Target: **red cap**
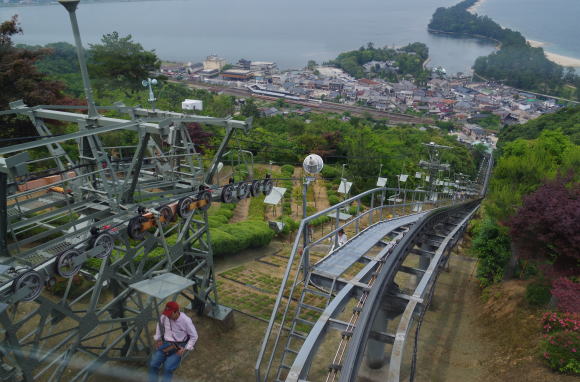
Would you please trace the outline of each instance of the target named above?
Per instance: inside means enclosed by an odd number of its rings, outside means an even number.
[[[169,317],[174,313],[178,311],[179,311],[179,305],[178,303],[174,301],[171,301],[166,304],[165,309],[162,314],[168,317]]]

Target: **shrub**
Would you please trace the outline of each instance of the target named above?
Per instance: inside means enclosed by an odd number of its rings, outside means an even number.
[[[294,167],[291,165],[290,164],[286,164],[281,167],[281,172],[284,177],[288,177],[293,175],[294,171]]]
[[[348,208],[347,213],[351,215],[356,215],[357,211],[357,207],[356,205],[352,205],[352,206]],[[362,212],[362,207],[361,205],[361,211],[359,212]]]
[[[263,202],[265,198],[262,194],[261,196],[254,197],[250,199],[250,205],[248,215],[249,218],[259,220],[264,220],[265,211],[267,205]]]
[[[578,229],[580,222],[580,183],[573,180],[574,175],[571,173],[566,176],[561,176],[540,186],[536,191],[524,197],[522,206],[513,217],[509,220],[510,232],[515,241],[519,243],[524,255],[531,258],[548,259],[553,265],[556,270],[565,272],[576,266],[580,260],[580,233]]]
[[[340,203],[340,198],[335,194],[331,195],[329,195],[328,200],[330,205],[335,205],[339,203]]]
[[[210,229],[210,233],[213,250],[215,256],[234,254],[248,248],[257,248],[269,244],[275,233],[271,230],[266,222],[254,220],[247,221],[225,225],[218,228]]]
[[[212,228],[218,227],[227,224],[229,219],[225,216],[220,214],[220,215],[209,216],[208,219],[209,227]]]
[[[233,212],[232,210],[225,208],[221,208],[214,212],[212,216],[222,216],[226,218],[226,220],[228,220],[232,218],[234,213]]]
[[[341,169],[329,165],[325,165],[322,170],[321,172],[323,177],[326,178],[334,178],[340,178],[341,170]]]
[[[311,226],[318,226],[330,220],[331,219],[329,216],[323,215],[324,216],[320,216],[312,220],[310,223]]]
[[[300,223],[287,216],[283,216],[280,221],[284,223],[284,227],[282,231],[280,232],[283,234],[288,234],[297,230]]]
[[[557,331],[568,330],[576,332],[580,332],[580,314],[576,313],[566,313],[548,312],[543,315],[542,320],[543,331],[546,333],[557,332]]]
[[[544,334],[544,338],[541,344],[541,349],[543,357],[546,362],[553,370],[564,373],[575,374],[580,374],[580,314],[576,313],[561,313],[549,312],[544,314],[542,321]]]
[[[237,238],[232,235],[217,228],[210,228],[210,235],[212,246],[214,256],[227,255],[233,254],[238,252],[238,242]]]
[[[580,283],[575,282],[565,277],[561,277],[553,281],[552,286],[552,293],[558,300],[558,307],[561,311],[566,312],[580,312]]]
[[[501,280],[503,276],[505,268],[511,256],[510,245],[510,241],[504,229],[487,217],[479,221],[474,227],[474,238],[472,244],[472,249],[479,259],[477,274],[481,286],[486,287]]]
[[[550,285],[545,280],[541,280],[532,283],[527,286],[525,296],[526,300],[530,306],[538,307],[545,306],[550,300],[551,296],[550,289]]]
[[[580,374],[580,332],[565,330],[550,335],[546,335],[542,344],[543,357],[550,368],[561,373]]]

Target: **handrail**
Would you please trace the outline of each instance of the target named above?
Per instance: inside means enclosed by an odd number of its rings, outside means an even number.
[[[370,322],[378,308],[378,304],[373,303],[383,295],[394,278],[398,268],[394,265],[401,260],[402,257],[412,243],[415,236],[431,219],[454,208],[453,205],[432,211],[415,224],[404,238],[397,246],[389,258],[379,275],[376,282],[377,287],[373,288],[369,295],[366,303],[359,317],[359,324],[355,330],[352,337],[343,363],[354,366],[349,368],[343,367],[339,381],[342,382],[355,380],[357,370],[362,358],[362,348],[371,328]],[[408,304],[416,306],[422,296],[417,296],[415,293],[411,298]],[[430,264],[429,269],[437,263],[433,260]],[[473,202],[473,200],[461,204],[467,205]],[[395,341],[400,340],[398,331]],[[423,278],[419,285],[424,287]],[[442,252],[441,246],[437,253]],[[393,348],[393,354],[395,354],[395,348]],[[402,321],[406,320],[404,315]],[[429,275],[433,274],[432,270]],[[399,354],[401,358],[403,354]]]
[[[469,220],[481,205],[478,204],[446,237],[436,251],[434,256],[423,276],[417,286],[403,314],[398,326],[389,364],[388,382],[398,382],[400,378],[400,370],[403,358],[403,352],[407,337],[408,332],[413,321],[420,299],[424,298],[428,289],[430,290],[434,288],[435,279],[434,278],[437,274],[436,270],[439,266],[444,254],[449,244],[465,226]],[[430,288],[427,287],[431,284]]]
[[[300,271],[297,271],[281,318],[281,323],[275,340],[273,346],[264,375],[261,375],[261,368],[263,363],[267,348],[270,342],[276,319],[281,307],[283,294],[298,253],[300,254],[299,264],[303,264],[301,271],[304,275],[304,281],[308,273],[307,264],[305,264],[305,256],[308,256],[308,250],[315,245],[337,233],[340,229],[353,223],[365,216],[379,209],[412,206],[423,203],[438,206],[447,201],[455,202],[451,199],[445,198],[448,193],[438,192],[434,192],[423,190],[409,190],[383,187],[369,190],[345,200],[322,211],[316,213],[302,220],[297,230],[294,242],[272,313],[263,340],[255,366],[256,380],[259,382],[267,380],[278,345],[280,334],[284,325],[292,297],[298,283],[297,282]],[[319,217],[327,215],[332,212],[339,212],[341,208],[370,195],[379,194],[383,197],[388,191],[397,192],[402,191],[427,195],[438,194],[437,201],[415,201],[402,204],[391,204],[387,205],[383,204],[387,198],[381,197],[379,200],[381,204],[375,208],[372,204],[370,211],[366,211],[360,214],[354,219],[340,226],[324,236],[313,243],[307,243],[303,246],[303,250],[299,251],[300,244],[304,239],[304,231],[311,221]]]

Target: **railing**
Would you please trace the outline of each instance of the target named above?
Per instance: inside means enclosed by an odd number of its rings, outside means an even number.
[[[434,256],[419,283],[406,307],[398,326],[392,351],[389,366],[388,382],[398,382],[400,378],[400,374],[404,351],[409,331],[413,322],[418,315],[420,310],[424,314],[428,305],[434,289],[440,267],[446,260],[445,252],[454,246],[461,236],[466,227],[468,222],[478,209],[480,205],[477,205],[443,241],[440,246],[436,251]]]
[[[464,201],[454,197],[455,194],[434,192],[419,190],[405,190],[390,188],[377,188],[355,196],[325,210],[316,213],[302,220],[297,231],[296,236],[268,326],[263,341],[255,367],[257,381],[267,381],[275,358],[277,353],[280,339],[293,298],[298,286],[306,281],[311,267],[309,253],[310,249],[328,239],[334,238],[335,245],[338,241],[338,232],[342,229],[354,225],[355,236],[361,233],[380,222],[388,220],[393,217],[410,214],[425,207],[436,208]],[[310,223],[318,217],[335,215],[334,229],[315,240],[310,241],[310,236],[304,233],[310,231]],[[357,207],[357,213],[353,218],[340,226],[340,211],[354,203]],[[293,268],[296,269],[289,292],[286,303],[283,305],[284,292]],[[403,204],[384,204],[390,196],[403,194]],[[370,204],[369,209],[361,213],[363,200],[370,198]],[[363,219],[368,220],[368,227],[361,230]],[[278,330],[273,334],[275,325]],[[407,195],[411,201],[407,202]],[[265,369],[262,375],[265,361]],[[377,200],[379,205],[375,206]]]

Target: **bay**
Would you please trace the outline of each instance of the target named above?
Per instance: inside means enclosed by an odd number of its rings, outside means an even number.
[[[481,15],[486,15],[493,19],[501,25],[520,32],[528,39],[543,43],[545,51],[561,55],[580,59],[580,29],[578,25],[578,18],[580,14],[580,0],[482,0],[475,11]]]
[[[436,7],[453,5],[458,0],[363,0],[356,2],[348,0],[295,0],[291,1],[273,0],[223,0],[219,2],[208,0],[158,0],[150,1],[94,3],[81,3],[77,12],[83,44],[97,43],[104,34],[117,31],[122,35],[130,34],[147,49],[154,49],[163,60],[200,62],[208,55],[216,54],[234,63],[241,58],[276,62],[281,69],[302,68],[311,59],[320,63],[334,58],[341,52],[355,49],[371,41],[377,46],[402,46],[416,41],[426,43],[430,50],[431,66],[444,66],[450,73],[468,72],[476,57],[488,54],[494,50],[494,45],[483,40],[428,34],[427,26]],[[24,33],[16,38],[15,42],[37,45],[60,41],[73,42],[68,14],[60,4],[40,6],[0,8],[0,20],[5,20],[17,13]]]

